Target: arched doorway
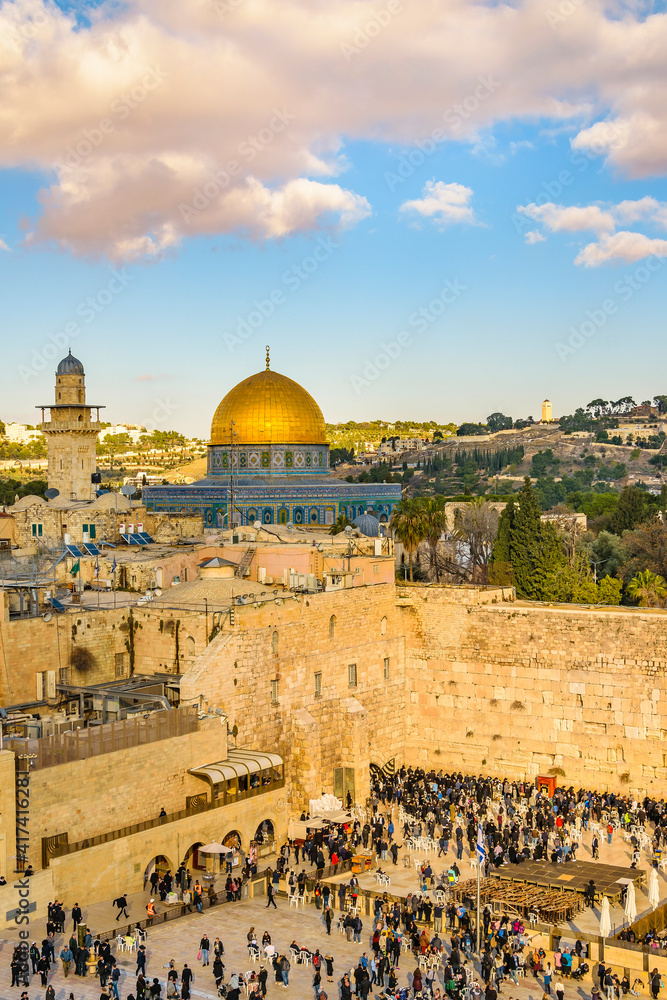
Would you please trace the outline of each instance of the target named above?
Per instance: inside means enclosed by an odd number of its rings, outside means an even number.
[[[183,863],[191,872],[200,871],[206,871],[206,854],[199,854],[199,848],[204,844],[201,842],[195,842],[187,851],[183,859]]]
[[[233,853],[224,855],[224,860],[227,871],[231,871],[230,862],[232,867],[243,864],[243,860],[241,846],[241,834],[236,830],[232,830],[227,833],[221,841],[224,846],[230,848]]]
[[[241,836],[239,832],[234,829],[226,834],[222,841],[223,846],[231,848],[237,852],[241,850]]]
[[[145,887],[151,880],[151,876],[157,872],[158,879],[164,876],[167,871],[175,872],[175,868],[170,859],[163,855],[157,855],[150,860],[144,871],[143,883]]]
[[[257,827],[254,838],[255,842],[261,847],[271,843],[275,838],[274,824],[271,820],[267,818]]]

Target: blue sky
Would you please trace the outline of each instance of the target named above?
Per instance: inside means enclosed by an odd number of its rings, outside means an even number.
[[[392,108],[376,107],[362,124],[353,117],[318,128],[309,123],[298,139],[329,163],[327,169],[286,161],[277,138],[263,159],[255,214],[217,203],[198,215],[193,229],[172,234],[179,215],[153,207],[149,229],[141,215],[157,181],[106,187],[105,145],[68,173],[52,166],[99,119],[88,105],[73,119],[38,122],[19,153],[6,158],[0,181],[0,233],[7,249],[0,254],[4,328],[0,418],[33,421],[35,404],[51,400],[54,368],[67,341],[86,367],[89,400],[106,404],[106,419],[177,428],[206,437],[215,406],[233,384],[263,367],[265,344],[271,344],[272,367],[303,383],[318,400],[327,420],[417,418],[445,421],[481,420],[497,409],[515,416],[538,415],[541,399],[550,397],[557,415],[598,396],[643,399],[667,390],[665,320],[665,184],[659,149],[633,131],[653,107],[618,107],[613,93],[592,100],[584,78],[576,86],[567,80],[545,86],[544,103],[554,96],[582,104],[565,118],[532,113],[530,91],[495,110],[405,164],[439,120],[419,86],[392,124]],[[108,163],[153,161],[169,135],[169,119],[159,120],[168,82],[134,114],[136,134],[114,131]],[[199,153],[212,120],[224,128],[229,106],[209,107],[200,122],[196,90],[179,120],[178,155]],[[72,60],[103,52],[102,24],[71,26],[82,53],[68,56],[51,85],[57,103],[74,85]],[[617,120],[630,123],[622,142],[587,145],[592,127]],[[30,51],[39,69],[64,42],[48,38]],[[257,134],[258,111],[239,107],[237,118],[248,115],[248,134]],[[107,11],[115,31],[132,28],[115,6]],[[377,40],[373,78],[382,86],[382,39]],[[119,240],[114,228],[120,213],[132,238]],[[37,99],[27,82],[15,101]],[[263,94],[268,111],[288,104]],[[416,46],[427,26],[411,23]],[[155,144],[137,152],[138,132]],[[362,100],[366,79],[354,83]],[[444,95],[437,108],[451,106]]]

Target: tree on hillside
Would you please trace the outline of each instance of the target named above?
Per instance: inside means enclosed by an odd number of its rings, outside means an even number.
[[[649,502],[647,494],[635,486],[626,486],[622,491],[619,497],[618,504],[611,518],[611,530],[619,535],[625,530],[631,530],[644,521],[649,515]]]
[[[622,581],[607,575],[600,580],[597,585],[598,594],[597,599],[597,604],[615,606],[620,605],[622,590]]]
[[[413,556],[424,536],[423,532],[422,511],[419,501],[413,500],[401,500],[393,512],[390,524],[395,537],[404,547],[408,554],[409,571],[410,581],[413,582]]]
[[[599,532],[598,536],[593,542],[590,549],[590,559],[595,568],[598,579],[605,576],[616,576],[627,559],[627,547],[618,535],[604,530]]]
[[[472,580],[476,582],[488,583],[488,567],[498,530],[499,520],[497,511],[487,502],[481,498],[475,498],[461,510],[455,526],[455,537],[465,544],[469,552],[469,564]]]
[[[626,531],[622,537],[622,548],[626,554],[623,569],[623,576],[626,581],[644,570],[649,570],[653,573],[667,578],[667,525],[655,517],[632,531]]]
[[[512,567],[517,594],[527,599],[542,600],[550,597],[554,576],[566,563],[561,542],[556,529],[550,524],[541,522],[539,501],[528,476],[526,477],[515,507],[503,515],[493,553],[494,564],[503,562],[509,549],[509,561]]]
[[[667,595],[667,585],[663,576],[652,573],[649,569],[637,574],[628,584],[626,590],[629,598],[637,602],[640,607],[655,607],[662,606],[664,599]]]
[[[600,398],[599,398],[592,401],[587,405],[586,409],[593,417],[599,417],[603,414],[607,414],[610,403]]]
[[[422,499],[418,501],[421,516],[420,531],[422,539],[426,541],[429,547],[429,554],[430,570],[434,573],[436,582],[440,580],[441,567],[438,558],[438,544],[447,526],[444,497],[440,496]]]
[[[667,412],[667,395],[657,395],[653,397],[653,402],[655,406],[657,406],[659,413],[663,414]]]
[[[504,415],[500,412],[495,412],[487,417],[487,426],[490,433],[512,428],[513,424],[512,418]]]

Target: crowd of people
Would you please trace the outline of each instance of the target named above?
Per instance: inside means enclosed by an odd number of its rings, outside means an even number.
[[[310,834],[305,843],[287,842],[281,849],[274,872],[269,872],[268,906],[275,905],[275,894],[283,886],[290,895],[312,897],[329,935],[338,909],[338,928],[349,942],[359,943],[362,954],[356,966],[340,980],[340,1000],[350,1000],[352,994],[364,1000],[374,988],[400,996],[399,975],[402,961],[417,963],[409,978],[413,993],[434,1000],[482,997],[495,1000],[507,981],[516,985],[520,973],[542,980],[545,995],[562,991],[562,980],[581,978],[588,969],[585,947],[580,943],[555,953],[553,968],[543,950],[529,948],[522,921],[484,911],[481,915],[480,952],[476,953],[476,929],[470,907],[428,895],[438,882],[430,862],[424,862],[420,874],[420,889],[399,902],[384,892],[374,896],[372,928],[365,933],[357,902],[359,883],[355,874],[335,887],[323,877],[327,862],[335,875],[338,866],[364,847],[395,865],[407,837],[428,837],[437,844],[437,858],[445,857],[448,875],[457,879],[466,844],[472,856],[481,830],[486,872],[492,865],[521,864],[525,858],[567,863],[575,859],[582,833],[595,823],[592,845],[594,854],[602,837],[610,844],[618,828],[631,831],[631,848],[636,865],[642,834],[658,855],[667,837],[667,807],[664,801],[561,787],[551,797],[532,783],[403,768],[393,774],[376,773],[372,784],[370,813]],[[269,975],[280,988],[288,988],[291,965],[311,965],[316,1000],[328,1000],[322,981],[334,982],[334,956],[293,942],[282,952],[275,948],[267,930],[259,941],[253,927],[248,933],[248,953],[260,967],[244,976],[233,972],[225,983],[224,948],[220,939],[201,938],[197,963],[169,964],[165,986],[167,1000],[189,1000],[193,981],[210,965],[215,989],[229,1000],[239,1000],[241,990],[255,1000],[266,997]],[[71,910],[73,932],[58,954],[65,976],[97,976],[102,1000],[119,1000],[120,971],[109,942],[76,931],[83,917],[77,903]],[[48,992],[50,973],[56,963],[56,935],[65,933],[66,914],[63,902],[49,903],[46,935],[41,944],[15,950],[11,962],[13,987],[28,986],[31,970]],[[163,901],[175,890],[190,909],[200,910],[204,891],[198,879],[182,864],[176,873],[151,874],[150,890]],[[137,924],[136,983],[126,1000],[161,1000],[163,989],[158,976],[148,977],[145,933]],[[616,976],[601,964],[599,991],[609,1000],[635,993],[644,984]],[[228,872],[223,890],[228,902],[240,900],[243,878]],[[664,944],[656,932],[649,932],[643,943],[656,948]],[[119,918],[127,915],[127,898],[114,899]],[[654,998],[660,990],[660,980],[651,973],[647,981]],[[593,882],[586,897],[592,906],[596,899]],[[218,901],[214,888],[208,888],[209,899]],[[400,821],[396,819],[395,806],[400,807]],[[305,871],[308,861],[315,871]]]

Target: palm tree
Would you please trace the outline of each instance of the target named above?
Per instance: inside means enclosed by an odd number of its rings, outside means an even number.
[[[440,565],[438,561],[437,547],[441,537],[447,526],[447,519],[445,509],[445,499],[441,495],[429,498],[425,498],[418,501],[421,508],[422,536],[427,542],[429,546],[430,564],[430,569],[434,572],[436,581],[439,582],[440,572]]]
[[[423,516],[421,504],[414,500],[405,499],[399,502],[393,512],[390,524],[395,537],[404,547],[408,553],[410,581],[413,582],[413,554],[417,549],[420,542],[424,537]]]
[[[627,593],[630,598],[638,601],[640,607],[654,607],[661,606],[661,602],[667,595],[667,583],[663,577],[648,570],[644,570],[638,573],[627,585]]]

